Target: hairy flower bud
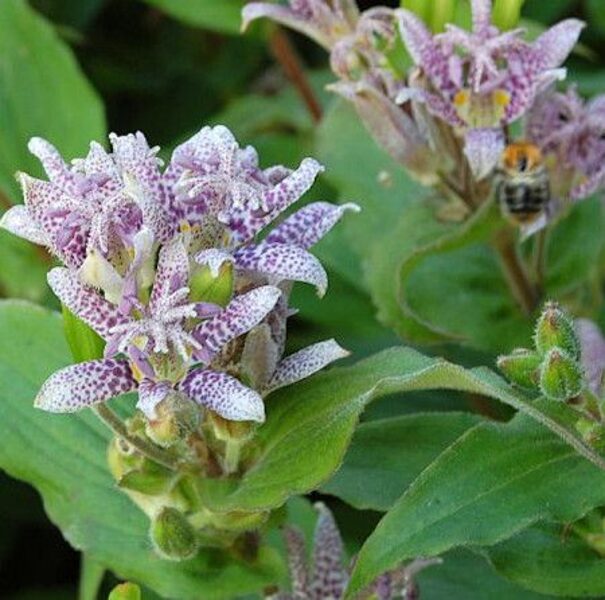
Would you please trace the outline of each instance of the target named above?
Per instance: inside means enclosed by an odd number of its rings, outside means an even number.
[[[200,423],[200,413],[198,407],[181,394],[171,393],[155,408],[156,418],[145,422],[145,433],[153,442],[163,447],[170,447],[196,430]]]
[[[195,531],[183,513],[174,508],[168,507],[164,507],[152,521],[150,531],[151,540],[157,553],[163,558],[176,561],[185,560],[193,557],[197,551],[198,547],[198,543]]]
[[[582,369],[576,360],[560,348],[555,347],[548,351],[543,361],[540,371],[540,388],[543,394],[549,399],[561,401],[566,401],[574,398],[579,395],[582,390],[584,381]]]
[[[548,302],[545,306],[543,311],[538,321],[534,338],[536,348],[540,354],[546,354],[552,349],[556,347],[561,349],[573,359],[578,361],[580,354],[580,346],[573,322],[559,306],[553,302]]]
[[[497,359],[497,366],[505,375],[510,381],[522,388],[530,390],[534,390],[538,388],[539,382],[539,373],[541,358],[536,352],[525,349],[515,349],[511,355],[501,356]]]

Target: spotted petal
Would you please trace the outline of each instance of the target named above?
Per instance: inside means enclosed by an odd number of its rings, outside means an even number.
[[[308,597],[310,593],[309,589],[310,577],[307,562],[305,539],[303,533],[296,527],[289,526],[284,529],[283,535],[287,550],[288,564],[291,580],[291,586],[293,597],[298,598],[304,598]]]
[[[600,394],[603,387],[603,377],[605,370],[605,339],[600,329],[594,322],[587,319],[578,319],[576,322],[576,328],[580,340],[581,348],[581,359],[589,388],[596,394]]]
[[[160,302],[165,301],[171,294],[187,285],[189,274],[189,259],[186,247],[181,238],[177,237],[167,244],[163,246],[159,254],[158,264],[153,288],[150,299],[150,309],[153,312]]]
[[[561,65],[567,58],[576,44],[585,25],[585,23],[577,19],[566,19],[550,28],[539,36],[532,45],[537,55],[541,57],[542,67],[548,69],[552,69]]]
[[[31,153],[39,159],[50,181],[58,187],[64,190],[72,193],[75,191],[74,184],[74,176],[56,148],[49,142],[43,138],[33,137],[28,143],[28,148]]]
[[[289,244],[269,243],[265,242],[260,244],[242,248],[234,254],[235,263],[237,268],[267,276],[274,284],[284,280],[289,281],[299,281],[315,285],[320,296],[324,295],[328,284],[326,272],[318,259],[301,247]]]
[[[236,379],[224,373],[199,368],[190,372],[183,381],[179,384],[178,389],[199,404],[215,412],[227,420],[236,421],[248,421],[265,422],[264,404],[261,397],[253,390],[245,386]]]
[[[505,140],[504,135],[501,129],[489,129],[471,129],[466,133],[465,138],[464,153],[475,177],[480,180],[488,176],[496,166],[505,147]]]
[[[341,598],[347,583],[347,574],[343,567],[344,551],[342,539],[332,513],[323,503],[317,503],[315,506],[319,513],[319,517],[315,529],[313,555],[313,586],[316,598]]]
[[[268,386],[268,392],[286,386],[310,376],[323,368],[333,362],[349,355],[349,352],[341,347],[335,340],[332,339],[311,345],[287,357],[280,362]]]
[[[197,352],[198,358],[203,361],[208,362],[229,342],[249,331],[264,319],[273,308],[281,296],[281,292],[278,288],[271,286],[263,286],[236,297],[217,315],[205,321],[194,330],[193,335],[202,345],[202,349]]]
[[[11,233],[27,240],[33,243],[41,245],[49,245],[49,239],[45,232],[36,224],[27,208],[22,205],[16,205],[7,210],[0,220],[0,228],[4,228]]]
[[[110,399],[121,394],[133,391],[138,386],[126,361],[111,359],[102,359],[69,366],[56,372],[44,383],[35,400],[35,407],[51,412],[61,413],[74,412]]]
[[[195,255],[195,261],[201,265],[207,265],[210,270],[211,275],[215,278],[219,276],[220,269],[224,263],[233,263],[233,258],[230,252],[219,249],[213,248],[211,249],[206,249],[199,252]]]
[[[491,0],[471,0],[472,20],[473,31],[479,35],[483,35],[489,32],[491,22],[492,4]]]
[[[312,39],[328,50],[330,46],[330,38],[326,34],[324,29],[301,11],[294,10],[290,7],[267,2],[252,2],[245,5],[242,11],[242,31],[245,31],[251,22],[260,18],[268,18],[284,26],[295,30]]]
[[[157,405],[164,400],[173,387],[166,381],[155,382],[145,378],[140,384],[138,390],[139,398],[136,407],[143,412],[148,419],[153,420],[157,418],[156,411]]]
[[[324,170],[323,166],[312,158],[305,158],[298,168],[274,186],[264,191],[260,205],[268,208],[267,213],[259,214],[244,208],[231,212],[228,225],[232,233],[233,240],[240,243],[250,240],[265,227],[302,196],[313,184],[318,174]]]
[[[94,329],[102,338],[109,339],[111,335],[111,329],[116,325],[128,323],[129,319],[120,314],[116,306],[108,302],[94,289],[81,283],[76,273],[66,268],[58,267],[51,270],[48,274],[48,280],[50,287],[64,305],[73,313]]]
[[[271,232],[265,239],[267,243],[291,244],[307,249],[323,238],[340,219],[346,211],[360,212],[359,206],[353,203],[347,203],[340,206],[325,202],[316,202],[306,206],[288,218]]]

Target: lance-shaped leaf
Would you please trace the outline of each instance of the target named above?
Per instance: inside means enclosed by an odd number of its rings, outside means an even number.
[[[281,505],[290,495],[304,493],[317,488],[330,477],[341,463],[360,414],[370,400],[390,393],[428,389],[454,389],[491,397],[522,411],[558,435],[570,448],[570,456],[580,456],[579,463],[587,459],[605,470],[605,460],[591,447],[585,443],[574,428],[577,413],[567,406],[553,403],[537,406],[530,402],[498,376],[486,369],[467,370],[440,359],[429,358],[407,348],[392,348],[347,368],[336,368],[276,392],[266,399],[267,420],[254,439],[256,461],[239,481],[211,480],[203,489],[209,507],[218,511],[241,510],[260,510]]]
[[[126,361],[113,359],[104,359],[80,363],[63,368],[50,376],[43,385],[38,394],[35,401],[36,407],[47,411],[60,413],[77,411],[134,390],[137,384]]]
[[[334,339],[314,344],[303,349],[285,358],[279,363],[273,376],[267,387],[268,392],[291,384],[306,378],[319,371],[331,363],[337,360],[348,356],[349,352],[340,346]]]
[[[299,246],[287,244],[265,242],[256,246],[245,247],[237,251],[234,256],[236,266],[241,269],[261,274],[278,283],[282,281],[298,281],[308,283],[316,287],[320,296],[324,295],[327,289],[328,282],[325,270],[317,258]]]
[[[201,359],[207,362],[229,342],[247,332],[259,323],[273,308],[281,295],[281,291],[277,288],[272,286],[264,286],[252,290],[243,295],[237,296],[217,315],[205,321],[194,330],[193,335],[203,346],[199,353]]]
[[[482,423],[464,435],[441,455],[421,474],[379,524],[362,548],[347,592],[347,598],[352,598],[381,572],[393,567],[400,561],[417,556],[434,556],[458,545],[490,545],[503,540],[539,520],[573,521],[590,509],[605,503],[605,473],[581,458],[572,449],[551,433],[524,415],[518,415],[507,424]],[[547,400],[533,404],[537,410],[550,406]]]
[[[179,385],[178,388],[197,403],[217,413],[225,419],[233,421],[252,421],[263,422],[265,418],[263,401],[259,394],[253,390],[245,386],[236,379],[224,373],[199,368],[191,371]]]
[[[161,597],[195,598],[203,597],[209,600],[220,600],[253,594],[280,579],[284,571],[283,561],[272,548],[261,546],[258,557],[250,562],[239,561],[219,550],[204,549],[192,560],[178,563],[162,560],[154,553],[148,535],[149,519],[126,495],[119,492],[106,464],[106,451],[113,434],[89,410],[67,415],[52,415],[35,409],[32,404],[34,397],[45,378],[71,362],[70,353],[64,340],[60,315],[23,302],[2,302],[0,309],[0,467],[10,475],[34,485],[42,495],[45,509],[53,523],[60,527],[68,542],[75,548],[86,553],[115,573],[119,578],[138,582],[153,590]]]
[[[347,203],[340,206],[325,202],[315,202],[304,207],[289,217],[267,235],[266,243],[292,244],[307,249],[314,245],[324,237],[340,219],[347,210],[359,212],[359,206],[353,203]]]

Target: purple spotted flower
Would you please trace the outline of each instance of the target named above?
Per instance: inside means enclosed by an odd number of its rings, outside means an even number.
[[[279,166],[261,170],[255,149],[241,148],[229,130],[221,126],[202,130],[177,149],[164,172],[141,134],[110,138],[114,149],[110,155],[94,143],[88,157],[69,168],[50,144],[36,139],[29,145],[41,158],[51,181],[45,182],[22,175],[26,204],[9,210],[2,225],[21,236],[48,245],[66,264],[49,272],[49,284],[64,305],[105,340],[104,358],[62,368],[45,382],[36,399],[36,406],[54,412],[72,412],[130,391],[138,391],[137,407],[153,422],[159,403],[176,395],[190,400],[228,420],[264,421],[263,395],[308,376],[347,354],[333,339],[319,343],[284,357],[287,320],[293,311],[287,305],[292,281],[308,282],[324,293],[328,279],[322,265],[307,250],[332,228],[351,205],[336,206],[321,201],[306,206],[266,233],[275,220],[307,191],[322,168],[315,160],[305,159],[296,171]],[[206,300],[195,279],[206,268],[211,279],[227,278],[229,293],[221,306]]]
[[[570,199],[576,201],[586,198],[605,186],[605,95],[598,96],[586,102],[579,96],[575,88],[572,87],[565,92],[550,90],[540,95],[529,112],[526,121],[526,137],[538,145],[552,166],[551,171],[551,186],[560,200]]]
[[[317,503],[315,507],[319,514],[315,530],[313,547],[312,560],[308,562],[304,536],[298,528],[289,526],[285,528],[284,535],[288,556],[288,562],[291,580],[291,592],[281,592],[268,597],[274,600],[342,600],[349,578],[349,570],[344,564],[344,549],[341,536],[331,511],[322,503]],[[397,598],[412,600],[419,598],[418,588],[414,581],[415,574],[429,566],[442,563],[440,559],[418,559],[406,566],[384,574],[377,579],[370,587],[361,594],[361,598],[375,598],[379,600],[389,600]]]
[[[403,9],[398,11],[401,35],[411,56],[421,73],[414,86],[402,90],[399,98],[402,102],[413,98],[425,104],[430,113],[452,126],[464,136],[464,152],[476,178],[481,179],[489,175],[497,163],[505,144],[504,126],[515,121],[527,112],[537,95],[554,81],[563,77],[566,72],[559,68],[574,46],[584,25],[576,19],[565,20],[546,31],[530,44],[522,38],[522,29],[501,33],[491,22],[491,0],[472,0],[473,26],[470,32],[448,24],[444,33],[433,35],[419,18],[411,12]]]

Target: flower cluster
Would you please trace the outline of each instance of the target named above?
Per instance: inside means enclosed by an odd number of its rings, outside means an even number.
[[[322,503],[318,503],[314,506],[319,514],[315,530],[311,565],[308,564],[304,535],[297,527],[287,526],[283,532],[288,554],[288,561],[291,580],[291,592],[282,592],[269,596],[273,600],[339,600],[343,598],[349,577],[349,570],[344,565],[344,548],[341,536],[331,511]],[[417,559],[405,566],[383,574],[361,594],[361,598],[374,598],[378,600],[389,600],[397,598],[412,600],[419,598],[418,587],[414,580],[415,575],[426,567],[441,564],[441,558]]]
[[[566,166],[565,174],[558,171],[552,176],[565,180],[553,183],[556,194],[572,180],[572,198],[584,197],[605,184],[603,169],[603,101],[598,99],[585,106],[573,91],[566,94],[546,93],[567,73],[561,66],[575,45],[584,26],[578,19],[565,19],[529,42],[522,28],[501,32],[492,22],[492,0],[471,0],[472,28],[468,31],[449,23],[443,32],[432,33],[418,16],[409,10],[380,7],[360,12],[353,0],[291,0],[287,6],[264,2],[251,2],[243,10],[244,26],[258,17],[269,17],[310,36],[330,51],[332,68],[340,81],[329,87],[353,103],[360,117],[377,142],[412,175],[425,184],[439,187],[446,198],[461,201],[472,211],[489,199],[495,186],[492,181],[507,144],[511,142],[509,125],[528,115],[527,137],[548,153],[554,153]],[[398,57],[397,47],[403,43],[414,66],[409,70]]]
[[[32,138],[29,148],[40,160],[48,177],[47,181],[20,174],[25,203],[8,210],[1,223],[6,230],[46,247],[65,264],[50,271],[47,281],[64,306],[97,333],[105,342],[104,357],[67,367],[53,374],[43,385],[35,405],[52,412],[70,412],[100,403],[125,392],[138,391],[137,406],[151,423],[164,402],[189,401],[230,421],[264,421],[264,394],[301,379],[347,354],[334,340],[323,341],[284,358],[289,293],[293,280],[313,284],[322,295],[328,286],[325,270],[309,250],[349,209],[358,210],[354,204],[338,206],[323,202],[308,204],[268,231],[270,225],[308,190],[323,168],[314,159],[304,159],[296,171],[279,166],[262,169],[253,147],[241,148],[227,127],[206,127],[176,149],[166,169],[142,134],[110,136],[111,153],[93,141],[87,156],[67,165],[55,148],[44,140]]]

